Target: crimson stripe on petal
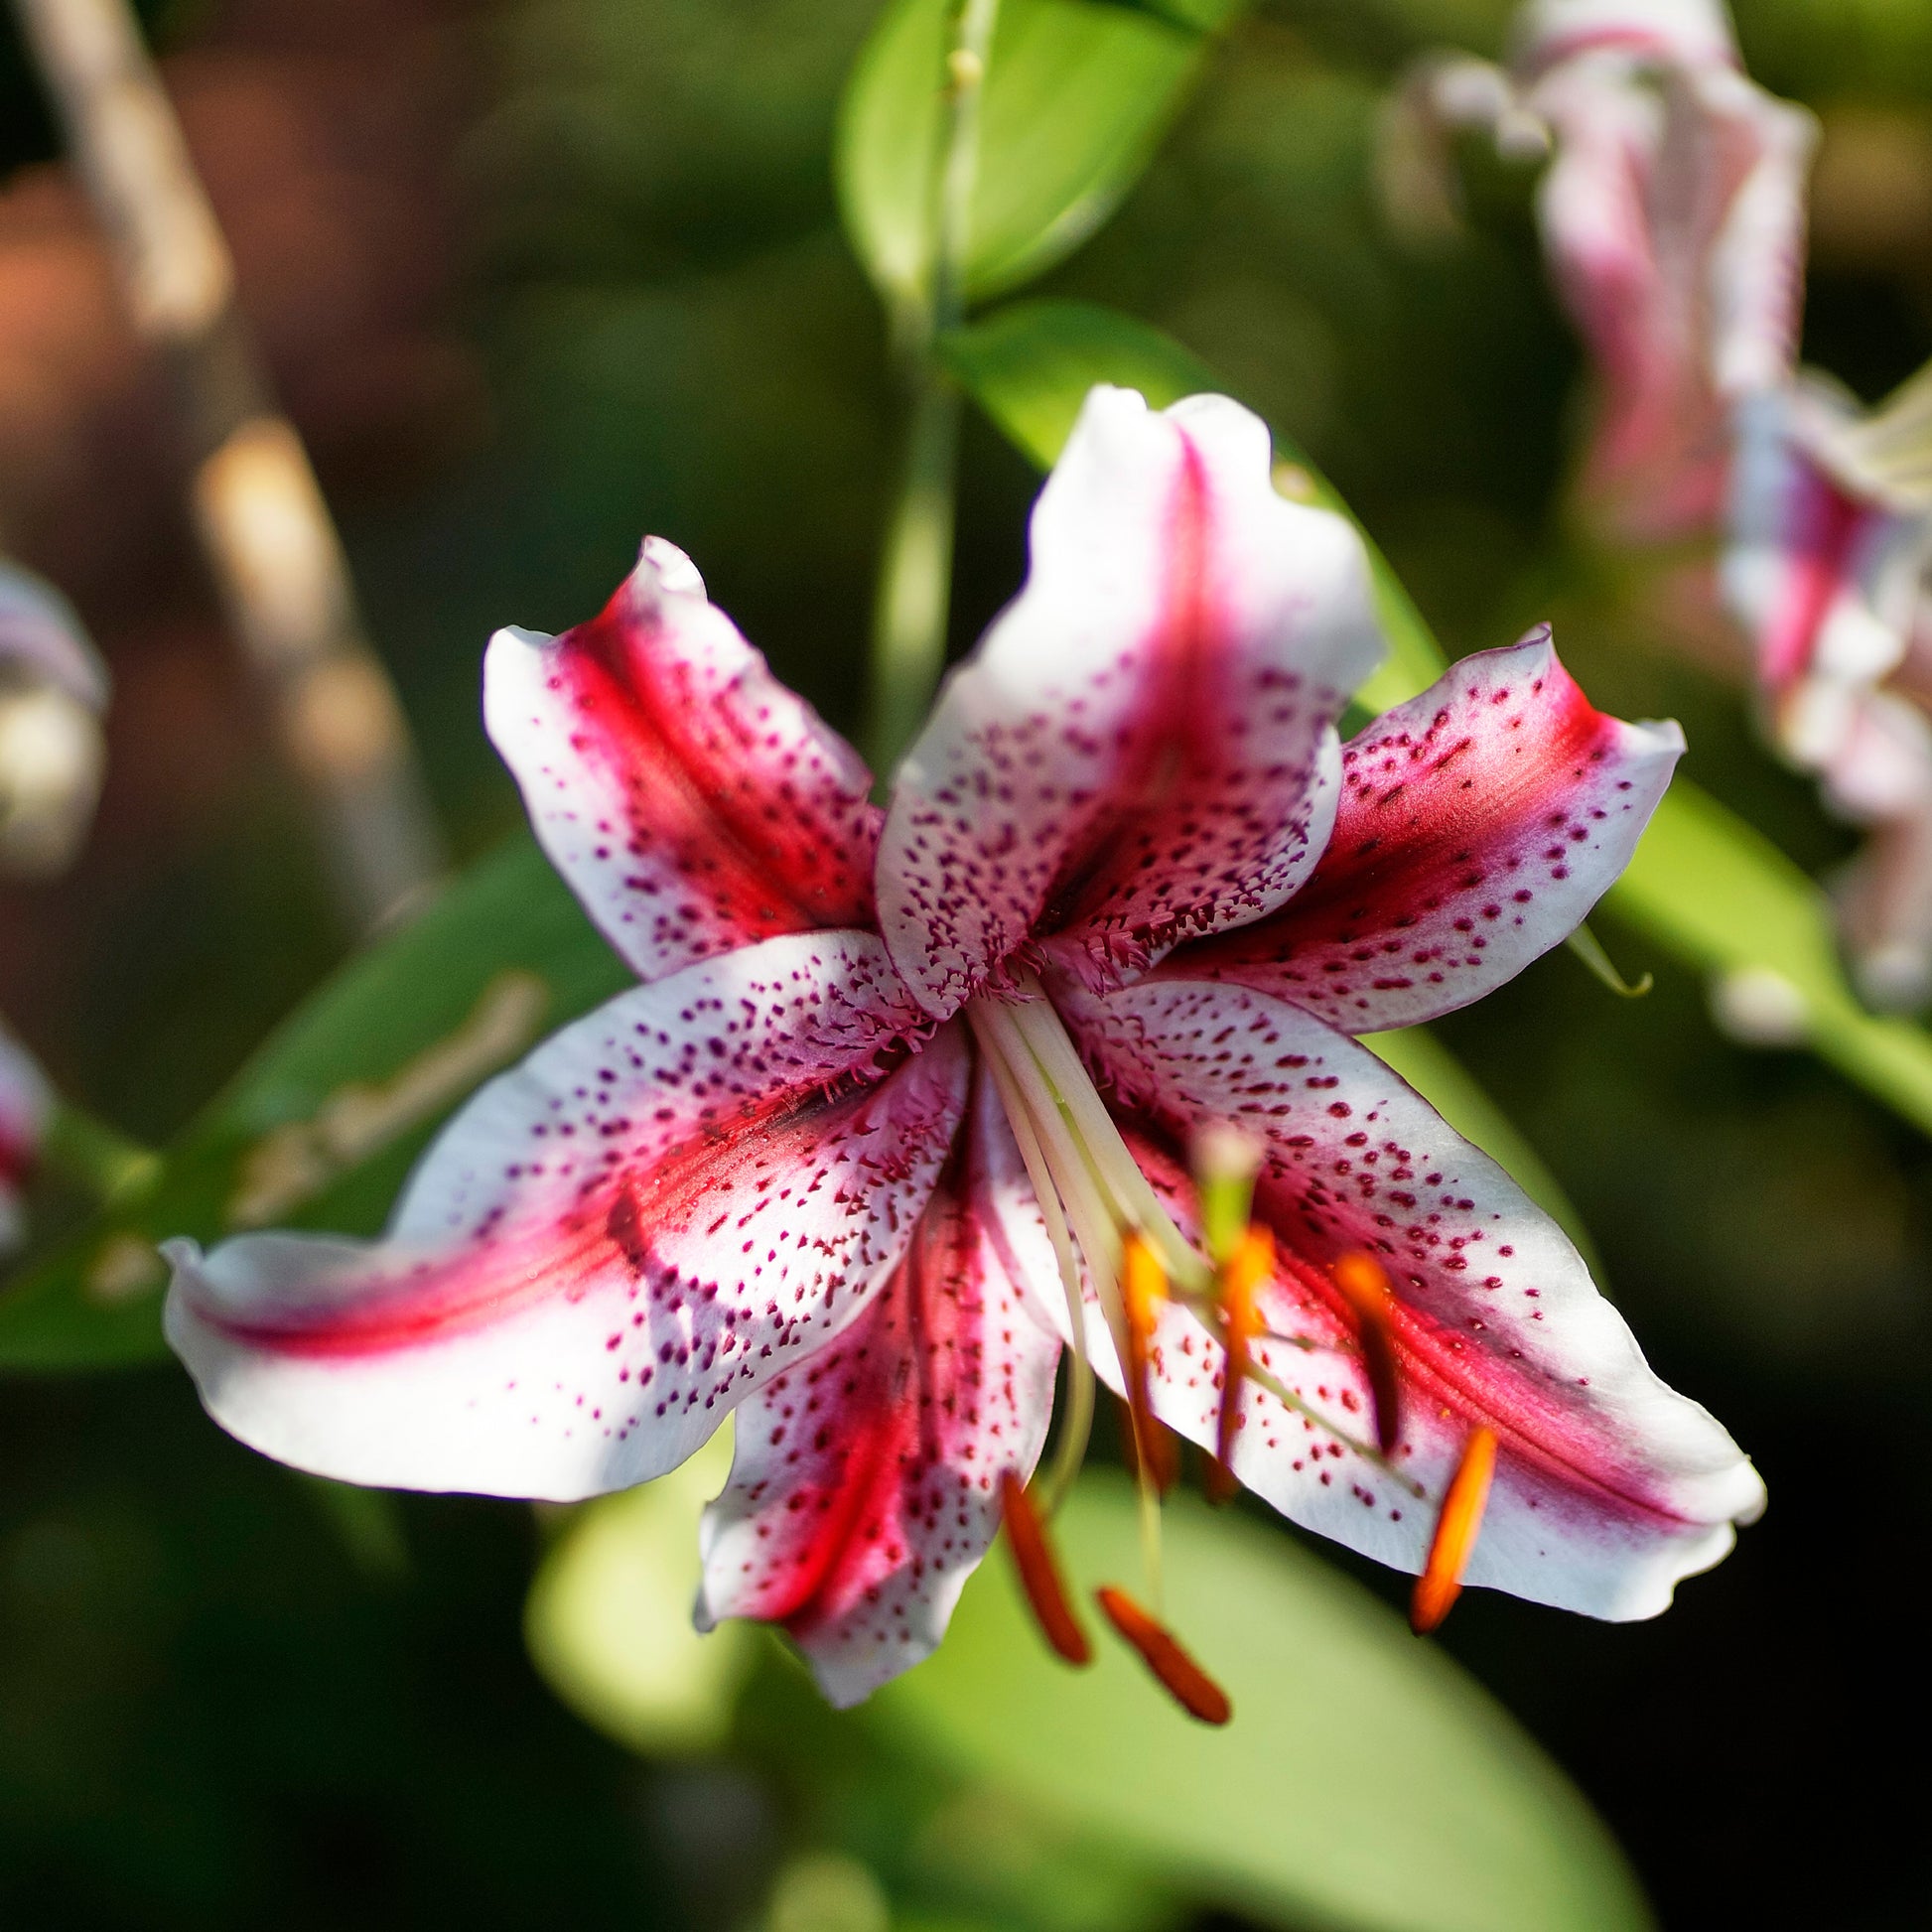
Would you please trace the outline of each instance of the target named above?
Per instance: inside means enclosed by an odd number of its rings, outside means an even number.
[[[869,801],[870,775],[854,751],[772,675],[761,657],[706,598],[694,567],[672,545],[648,538],[636,569],[599,617],[552,639],[510,628],[492,638],[485,664],[485,715],[490,735],[519,781],[538,839],[614,945],[645,980],[776,933],[872,924],[871,873],[881,814]]]
[[[1352,1035],[1411,1025],[1458,1008],[1488,993],[1569,934],[1625,866],[1684,747],[1676,725],[1629,725],[1594,711],[1556,658],[1545,627],[1514,647],[1463,658],[1423,695],[1389,712],[1343,749],[1342,795],[1333,834],[1309,886],[1274,917],[1181,949],[1161,970],[1176,978],[1232,980],[1289,999]]]
[[[1060,1339],[1038,1320],[1004,1266],[988,1219],[983,1132],[998,1121],[981,1108],[975,1130],[962,1142],[893,1279],[852,1325],[774,1381],[738,1411],[732,1481],[705,1517],[701,1628],[729,1615],[780,1621],[805,1655],[828,1699],[848,1707],[931,1652],[942,1636],[958,1593],[1000,1527],[1000,1475],[1010,1469],[1026,1479],[1039,1455],[1051,1408]]]
[[[1095,389],[1034,513],[1029,581],[946,690],[898,775],[882,842],[878,878],[882,929],[902,972],[932,1012],[949,1013],[1020,950],[1046,952],[1099,985],[1144,966],[1183,937],[1261,915],[1290,896],[1320,849],[1333,805],[1331,721],[1382,652],[1360,540],[1339,516],[1283,500],[1272,488],[1267,428],[1226,398],[1198,397],[1156,415],[1132,391]]]
[[[1313,1414],[1301,1414],[1252,1386],[1242,1399],[1234,1467],[1241,1479],[1296,1520],[1401,1569],[1420,1571],[1443,1490],[1471,1429],[1494,1428],[1503,1455],[1469,1581],[1599,1616],[1626,1619],[1662,1609],[1676,1581],[1717,1561],[1762,1502],[1762,1483],[1730,1439],[1705,1411],[1661,1383],[1562,1233],[1493,1163],[1462,1141],[1379,1060],[1299,1009],[1243,988],[1155,980],[1098,999],[1062,988],[1062,1012],[1133,1125],[1129,1140],[1159,1188],[1185,1190],[1177,1154],[1204,1120],[1235,1120],[1267,1150],[1255,1201],[1289,1267],[1266,1311],[1276,1338],[1259,1346],[1266,1365]],[[1404,1400],[1394,1475],[1372,1456],[1373,1395],[1327,1268],[1357,1249],[1375,1254],[1389,1273]],[[1221,1349],[1189,1311],[1171,1307],[1158,1338],[1155,1408],[1170,1425],[1206,1447],[1214,1443],[1220,1411]]]
[[[874,936],[833,933],[780,937],[633,991],[572,1026],[472,1100],[425,1158],[384,1240],[373,1245],[284,1234],[239,1237],[207,1255],[177,1243],[167,1330],[218,1422],[265,1452],[343,1480],[569,1499],[641,1481],[681,1461],[741,1400],[856,1316],[901,1255],[965,1112],[968,1056],[955,1029],[918,1043],[921,1022]]]

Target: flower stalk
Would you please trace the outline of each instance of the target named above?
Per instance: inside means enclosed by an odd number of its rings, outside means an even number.
[[[926,715],[943,664],[951,587],[961,396],[936,356],[937,343],[963,320],[971,207],[978,176],[980,105],[1000,0],[960,0],[947,62],[947,91],[926,292],[901,306],[894,322],[911,399],[900,486],[887,530],[875,607],[867,747],[874,769],[888,772],[912,739]]]

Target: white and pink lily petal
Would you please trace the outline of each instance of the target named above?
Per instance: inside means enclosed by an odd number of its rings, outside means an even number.
[[[1275,1240],[1279,1270],[1254,1357],[1275,1385],[1247,1379],[1240,1389],[1234,1474],[1295,1521],[1401,1570],[1422,1571],[1445,1488],[1473,1431],[1488,1427],[1500,1443],[1494,1489],[1466,1581],[1601,1618],[1644,1618],[1665,1608],[1677,1581],[1715,1565],[1764,1503],[1759,1476],[1720,1424],[1657,1378],[1561,1230],[1379,1060],[1303,1010],[1249,988],[1161,978],[1098,996],[1064,988],[1061,1011],[1118,1115],[1137,1160],[1183,1226],[1189,1219],[1188,1149],[1205,1124],[1235,1122],[1265,1150],[1253,1211]],[[1220,1424],[1226,1358],[1213,1326],[1182,1297],[1165,1304],[1150,1353],[1154,1412],[1182,1436],[1211,1449]],[[1376,1450],[1376,1399],[1353,1320],[1328,1272],[1341,1256],[1365,1252],[1381,1260],[1395,1291],[1390,1324],[1401,1384],[1398,1443],[1387,1457]],[[1117,1389],[1121,1379],[1107,1323],[1090,1305],[1086,1342],[1098,1370]],[[1011,1226],[1012,1245],[1043,1267],[1044,1239],[1036,1213]]]
[[[1232,980],[1292,1001],[1348,1035],[1420,1024],[1490,993],[1573,932],[1627,864],[1685,747],[1675,723],[1628,724],[1594,710],[1558,660],[1546,625],[1515,646],[1461,658],[1429,690],[1372,723],[1343,749],[1341,798],[1332,834],[1305,889],[1272,916],[1178,949],[1159,969],[1163,976]]]
[[[701,578],[683,551],[656,537],[645,539],[636,568],[598,618],[556,637],[507,628],[493,636],[484,662],[485,721],[492,740],[519,781],[534,829],[546,852],[625,962],[645,981],[776,933],[873,926],[873,863],[881,813],[869,800],[872,776],[851,747],[771,675],[762,657],[707,598]]]
[[[1047,1431],[1061,1346],[1059,1329],[1012,1270],[999,1233],[1019,1202],[995,1198],[1002,1191],[1032,1199],[991,1084],[982,1071],[971,1121],[895,1275],[857,1320],[739,1409],[731,1482],[703,1520],[704,1579],[697,1613],[701,1629],[731,1615],[780,1622],[806,1659],[828,1701],[846,1708],[932,1652],[942,1637],[961,1588],[1000,1528],[1002,1474],[1032,1475]]]
[[[898,772],[880,846],[880,925],[901,973],[930,1011],[943,1016],[1020,963],[1056,962],[1097,986],[1144,969],[1184,939],[1250,922],[1291,898],[1326,844],[1337,796],[1336,717],[1384,652],[1361,542],[1342,517],[1283,499],[1273,488],[1267,426],[1225,397],[1194,397],[1157,414],[1134,391],[1094,389],[1034,513],[1027,585],[944,688],[933,716]]]
[[[36,1061],[6,1029],[0,1026],[0,1256],[18,1248],[23,1238],[22,1193],[36,1167],[53,1102],[52,1092]]]
[[[378,1244],[275,1233],[236,1237],[205,1256],[190,1242],[174,1242],[166,1330],[217,1422],[260,1450],[317,1473],[368,1484],[571,1500],[644,1481],[682,1462],[736,1406],[858,1317],[898,1267],[943,1167],[967,1102],[968,1058],[957,1029],[932,1036],[874,935],[835,932],[770,938],[624,994],[564,1031],[471,1100],[425,1158]]]

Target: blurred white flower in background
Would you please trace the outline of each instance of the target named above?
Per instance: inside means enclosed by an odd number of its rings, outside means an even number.
[[[100,722],[108,697],[108,677],[69,603],[51,585],[16,566],[0,562],[0,872],[39,878],[58,873],[73,859],[90,825],[102,778],[104,748]]]

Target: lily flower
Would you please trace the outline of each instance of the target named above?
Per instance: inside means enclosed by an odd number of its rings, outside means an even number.
[[[1826,377],[1810,372],[1741,410],[1722,586],[1725,607],[1748,636],[1767,736],[1793,766],[1820,776],[1828,805],[1872,835],[1838,889],[1841,925],[1861,990],[1874,1006],[1911,1009],[1932,995],[1932,370],[1929,366],[1868,413]]]
[[[51,1093],[37,1064],[5,1028],[0,1026],[0,1256],[18,1248],[24,1235],[20,1196],[34,1171],[51,1104]]]
[[[644,984],[564,1030],[468,1103],[425,1158],[378,1243],[280,1233],[172,1245],[167,1330],[216,1421],[260,1450],[342,1480],[571,1500],[652,1479],[736,1416],[733,1474],[704,1521],[700,1623],[742,1615],[780,1623],[842,1706],[928,1654],[1006,1512],[1056,1648],[1086,1654],[1027,1495],[1069,1347],[1069,1415],[1053,1473],[1030,1492],[1050,1504],[1078,1459],[1094,1373],[1299,1523],[1402,1569],[1487,1586],[1606,1618],[1652,1615],[1761,1505],[1759,1477],[1720,1425],[1659,1380],[1556,1224],[1351,1035],[1423,1022],[1479,998],[1567,935],[1624,864],[1682,750],[1675,726],[1628,726],[1591,710],[1542,633],[1469,660],[1342,748],[1334,722],[1383,650],[1361,541],[1344,519],[1276,494],[1266,426],[1226,398],[1197,397],[1157,415],[1133,392],[1096,389],[1034,512],[1028,581],[944,692],[880,809],[858,757],[765,669],[677,551],[656,539],[604,613],[556,638],[501,631],[486,659],[485,712],[547,851]],[[1102,1608],[1196,1716],[1225,1718],[1225,1702],[1149,1610],[1114,1588]],[[1252,1151],[1231,1194],[1194,1154],[1232,1139]],[[1436,1517],[1473,1447],[1494,1475],[1463,1479],[1448,1534]],[[1401,1413],[1375,1412],[1393,1372]]]
[[[100,787],[105,755],[100,719],[108,698],[108,675],[70,605],[52,585],[18,567],[0,560],[0,871],[39,877],[64,870],[76,853],[90,823]]]
[[[1520,11],[1507,69],[1453,56],[1425,63],[1405,90],[1391,128],[1407,149],[1446,162],[1444,132],[1454,126],[1485,126],[1506,153],[1552,152],[1537,198],[1538,221],[1556,290],[1588,348],[1596,389],[1593,427],[1577,484],[1580,507],[1597,532],[1621,542],[1663,543],[1699,536],[1719,525],[1729,468],[1730,412],[1741,399],[1780,384],[1791,371],[1801,295],[1806,180],[1817,131],[1811,114],[1760,89],[1741,71],[1728,17],[1720,0],[1534,0]],[[1426,178],[1426,162],[1405,168],[1404,177]]]

